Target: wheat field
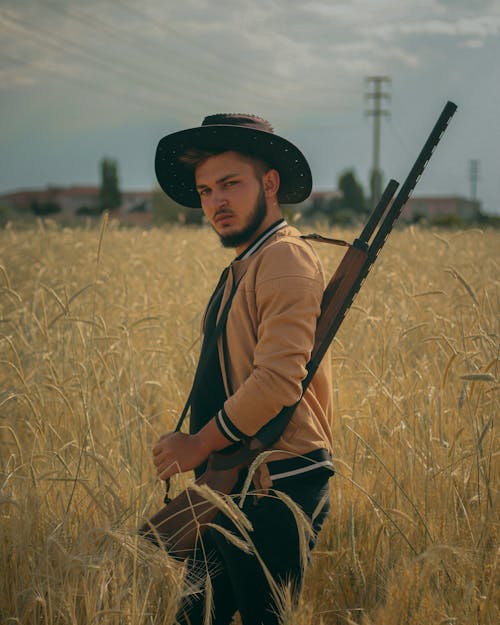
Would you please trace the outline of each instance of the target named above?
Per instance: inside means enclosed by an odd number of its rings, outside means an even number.
[[[21,230],[10,226],[0,231],[0,459],[1,465],[0,622],[12,625],[174,624],[177,603],[184,591],[181,566],[136,536],[134,529],[162,503],[163,485],[155,479],[151,457],[152,442],[172,427],[188,393],[198,353],[200,313],[221,271],[231,258],[208,229],[122,229],[104,219],[101,228],[64,229],[49,220]],[[334,439],[337,474],[331,481],[332,509],[306,576],[306,585],[297,610],[285,605],[283,622],[290,625],[352,624],[363,625],[495,625],[499,622],[498,473],[499,446],[495,434],[499,392],[500,233],[492,230],[439,231],[411,228],[393,232],[327,355],[332,360],[335,401]],[[314,244],[329,275],[341,257],[341,249]],[[321,232],[352,240],[354,231]]]

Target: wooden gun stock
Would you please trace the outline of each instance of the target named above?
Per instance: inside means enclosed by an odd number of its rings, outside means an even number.
[[[184,559],[190,555],[207,525],[213,521],[219,510],[218,506],[207,498],[197,489],[188,487],[166,505],[146,523],[140,528],[139,533],[152,542],[158,545],[162,544],[169,554],[178,559]],[[266,447],[257,439],[252,439],[236,452],[226,454],[219,452],[211,454],[208,460],[206,471],[194,482],[197,487],[207,486],[217,493],[229,495],[234,489],[239,479],[240,471],[248,466]]]
[[[419,179],[457,107],[454,103],[448,101],[394,201],[393,199],[398,183],[391,179],[378,204],[370,216],[359,237],[351,244],[325,290],[317,324],[314,347],[302,386],[305,391],[341,324],[347,312],[399,216],[404,205]],[[206,526],[213,521],[219,509],[196,489],[188,487],[143,525],[139,532],[154,543],[161,541],[169,553],[178,558],[185,558],[191,553]],[[228,494],[232,493],[238,481],[241,470],[249,466],[256,457],[271,446],[280,437],[299,402],[291,406],[286,407],[251,439],[236,451],[230,453],[216,452],[209,457],[207,471],[194,483],[198,486],[206,485],[219,493]],[[312,235],[312,239],[322,237]]]

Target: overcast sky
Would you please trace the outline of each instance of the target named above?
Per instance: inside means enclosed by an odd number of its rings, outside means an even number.
[[[500,212],[500,0],[141,0],[0,0],[0,94],[2,111],[0,125],[0,193],[26,187],[44,187],[48,184],[98,184],[98,161],[104,156],[118,158],[122,188],[150,189],[155,183],[153,165],[156,143],[165,133],[198,125],[205,115],[218,112],[251,112],[269,119],[277,131],[300,146],[311,163],[315,189],[333,188],[341,170],[354,167],[360,180],[367,187],[372,156],[372,119],[366,116],[365,77],[383,75],[393,79],[384,89],[392,95],[386,106],[392,115],[382,121],[381,161],[385,176],[403,180],[447,99],[458,104],[458,110],[414,194],[470,194],[469,161],[479,159],[478,194],[487,212]]]

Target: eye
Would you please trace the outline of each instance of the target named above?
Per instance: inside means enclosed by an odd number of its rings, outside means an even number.
[[[233,180],[229,181],[228,180],[225,184],[225,187],[230,187],[235,185],[239,181]]]
[[[202,188],[204,189],[199,189],[198,192],[199,196],[202,197],[207,196],[209,192],[209,189],[207,188]]]

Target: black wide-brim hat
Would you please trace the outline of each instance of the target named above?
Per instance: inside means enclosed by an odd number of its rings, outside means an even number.
[[[158,182],[165,193],[175,201],[183,206],[197,208],[201,207],[200,199],[196,189],[194,169],[178,159],[188,150],[192,149],[222,151],[233,151],[262,160],[280,173],[280,185],[278,193],[278,201],[283,204],[296,204],[306,199],[312,190],[312,175],[306,159],[300,150],[289,141],[275,134],[269,122],[257,116],[242,114],[217,114],[205,117],[201,126],[180,131],[170,134],[161,139],[157,148],[155,160],[155,169]]]

